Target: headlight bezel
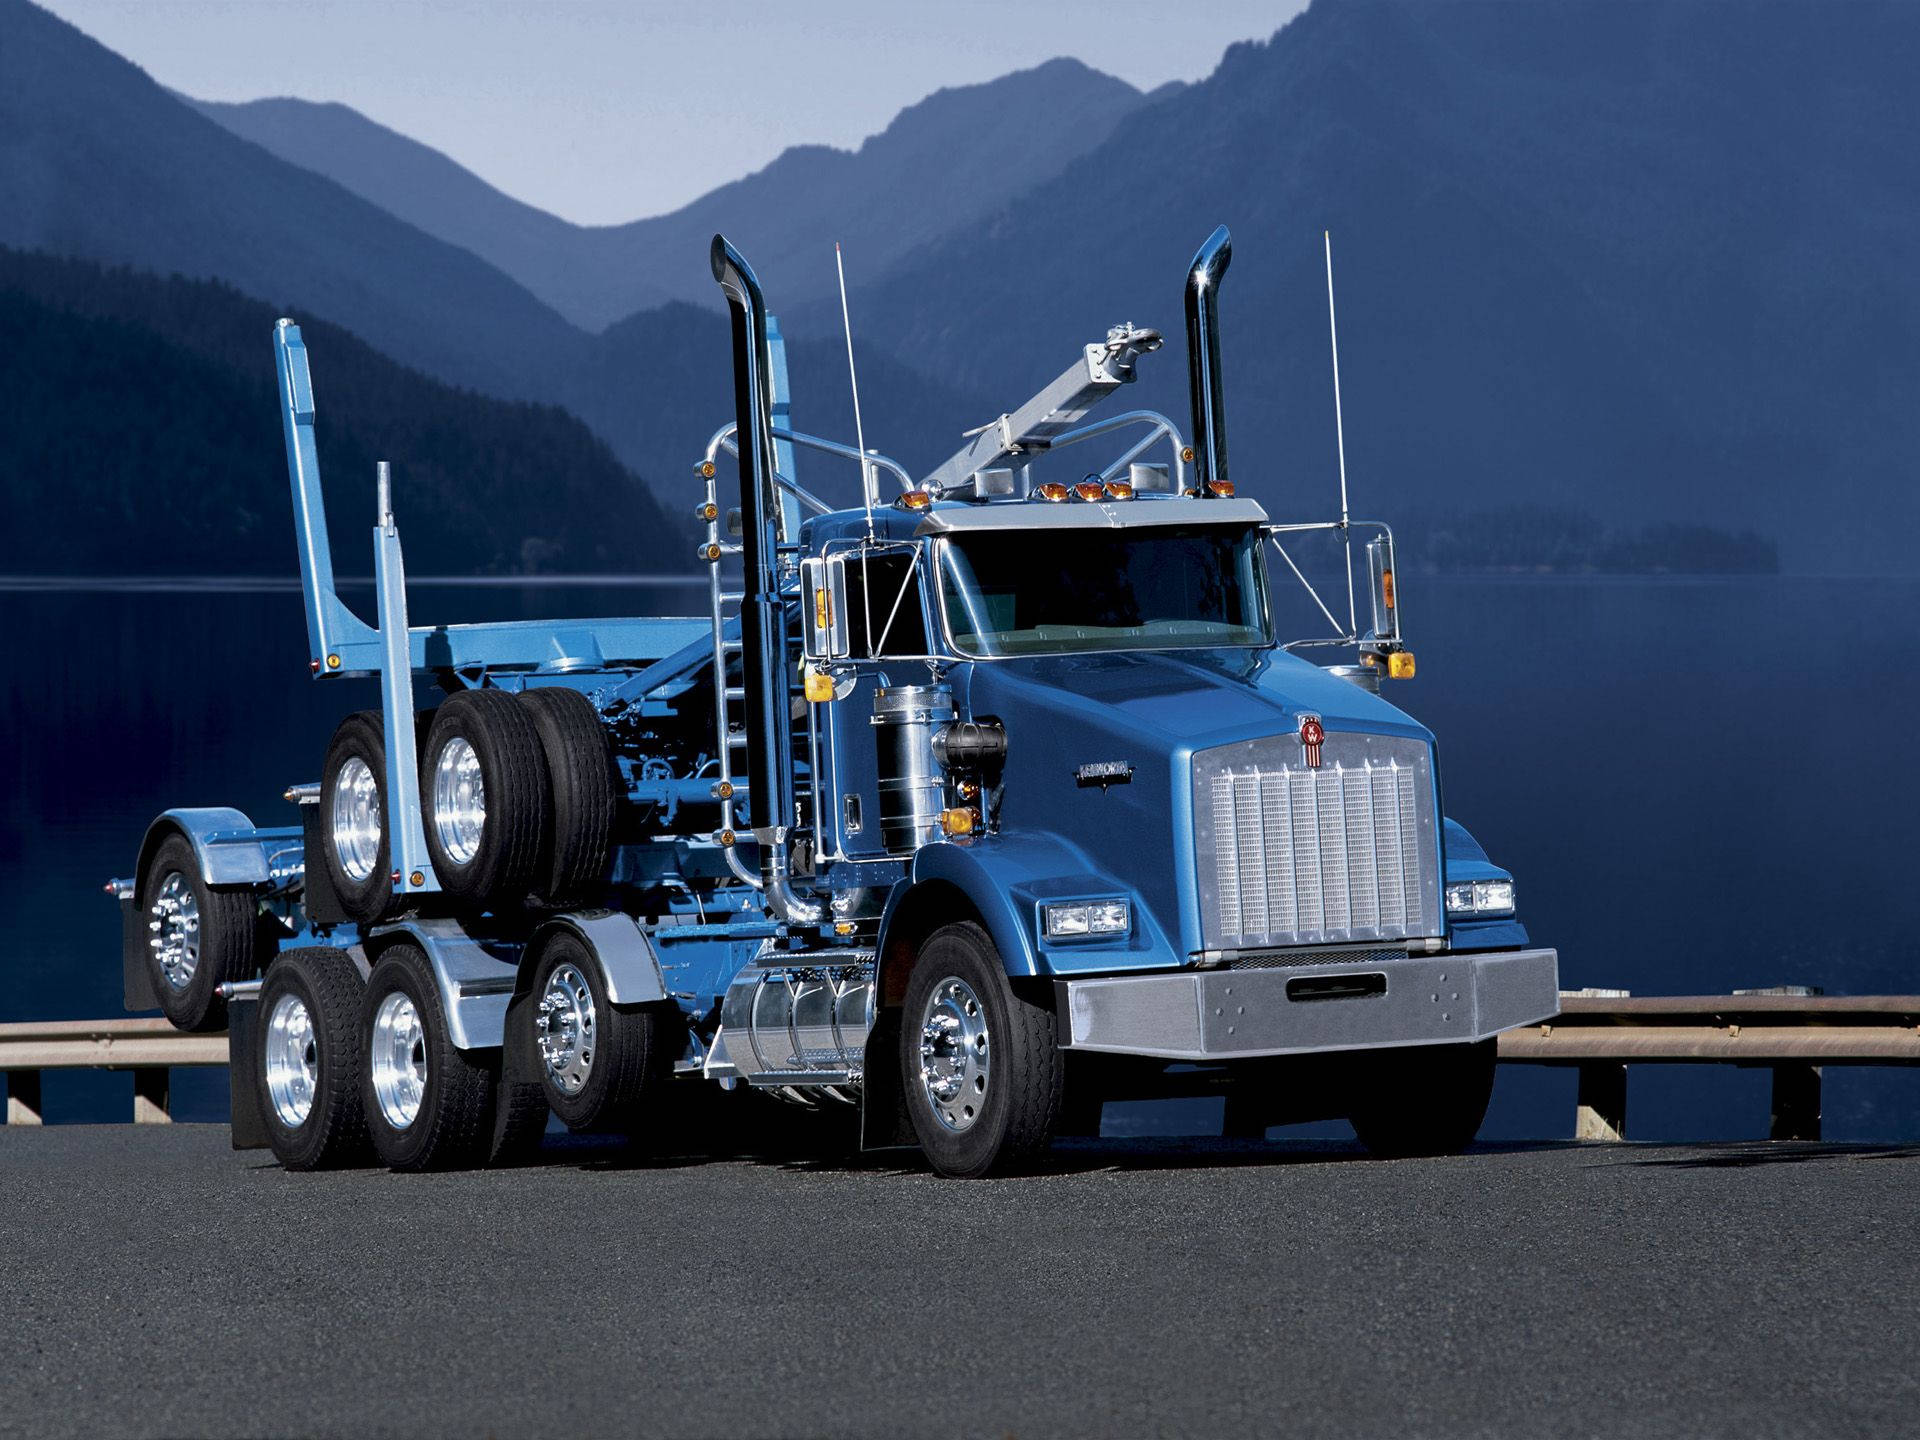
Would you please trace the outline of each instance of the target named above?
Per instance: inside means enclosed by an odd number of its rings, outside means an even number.
[[[1517,911],[1517,897],[1514,881],[1510,877],[1449,881],[1444,887],[1444,905],[1449,920],[1504,918],[1512,917]]]
[[[1043,902],[1040,907],[1041,933],[1047,943],[1094,943],[1124,940],[1132,934],[1131,901],[1126,897],[1101,897]]]

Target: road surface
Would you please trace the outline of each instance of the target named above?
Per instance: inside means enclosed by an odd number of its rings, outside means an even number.
[[[1377,1163],[1341,1143],[1075,1141],[1043,1175],[1001,1182],[943,1183],[906,1161],[647,1163],[615,1148],[551,1141],[542,1165],[518,1171],[429,1176],[284,1174],[262,1153],[233,1154],[220,1126],[0,1128],[0,1435],[1081,1436],[1269,1434],[1739,1436],[1912,1433],[1920,1423],[1920,1148],[1804,1145],[1490,1147],[1447,1160]]]

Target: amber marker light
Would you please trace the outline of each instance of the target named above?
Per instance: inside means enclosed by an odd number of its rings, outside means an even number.
[[[1213,480],[1208,482],[1207,487],[1208,494],[1217,498],[1232,498],[1235,493],[1235,487],[1232,481],[1226,480]]]
[[[1034,488],[1033,495],[1035,499],[1053,503],[1065,501],[1071,493],[1065,484],[1050,481],[1042,483]]]
[[[956,807],[941,811],[940,827],[945,836],[954,837],[970,835],[976,827],[976,812],[968,807]]]
[[[927,490],[912,490],[904,493],[897,499],[896,504],[902,508],[911,511],[924,511],[930,508],[933,498]]]
[[[805,671],[804,688],[805,699],[811,703],[825,703],[834,699],[834,683],[832,677],[825,672],[810,667]]]
[[[1387,656],[1387,673],[1391,679],[1413,679],[1416,672],[1415,657],[1411,651],[1397,651]]]
[[[1103,499],[1105,495],[1105,487],[1097,480],[1090,479],[1079,482],[1073,488],[1074,496],[1083,501],[1097,501]]]
[[[1107,482],[1104,488],[1107,498],[1114,500],[1131,500],[1135,494],[1134,488],[1130,482],[1116,480]]]

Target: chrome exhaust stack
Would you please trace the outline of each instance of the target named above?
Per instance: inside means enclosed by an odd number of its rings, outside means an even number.
[[[1194,255],[1185,288],[1185,309],[1192,415],[1192,444],[1195,472],[1195,492],[1202,498],[1209,497],[1214,482],[1228,482],[1228,474],[1217,300],[1219,288],[1231,260],[1231,236],[1225,225],[1217,227]]]
[[[784,609],[779,596],[777,556],[779,508],[773,455],[771,378],[768,369],[768,319],[763,293],[746,259],[718,233],[711,246],[711,268],[728,301],[732,331],[745,593],[741,603],[743,687],[746,711],[748,775],[747,818],[761,855],[762,887],[770,907],[783,922],[816,923],[825,915],[822,905],[802,899],[791,890],[788,845],[795,818],[791,722],[784,671],[788,652]]]

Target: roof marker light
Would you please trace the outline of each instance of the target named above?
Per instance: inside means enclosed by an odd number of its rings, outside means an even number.
[[[1106,483],[1105,490],[1107,498],[1114,500],[1130,500],[1134,498],[1135,492],[1133,485],[1127,481],[1115,480]]]
[[[1219,498],[1232,498],[1236,492],[1233,482],[1229,480],[1212,480],[1207,483],[1207,493],[1211,496]]]
[[[1038,484],[1033,491],[1034,498],[1044,501],[1057,503],[1066,500],[1069,496],[1070,492],[1067,486],[1059,482],[1049,482]]]
[[[924,511],[930,508],[932,497],[927,490],[910,490],[898,497],[895,503],[901,508],[911,511]]]
[[[1105,495],[1105,487],[1098,479],[1088,479],[1077,483],[1073,488],[1073,493],[1082,501],[1097,501],[1103,499]]]

